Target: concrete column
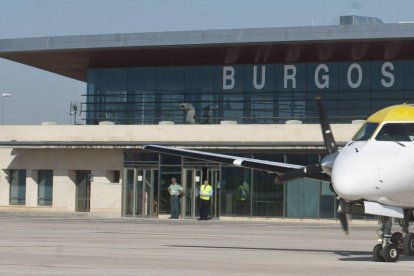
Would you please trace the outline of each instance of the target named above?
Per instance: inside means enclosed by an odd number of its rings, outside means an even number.
[[[91,182],[91,186],[90,211],[93,212],[106,213],[111,214],[115,216],[121,216],[122,187],[121,183],[113,183],[113,171],[107,170],[94,170],[91,172],[93,176],[93,181]]]
[[[53,208],[57,210],[72,212],[76,211],[75,210],[76,190],[76,172],[68,170],[53,170]]]
[[[37,204],[38,194],[38,185],[37,181],[38,175],[38,171],[36,170],[26,170],[26,204],[24,205],[32,207],[39,205]]]
[[[0,206],[5,206],[9,205],[10,186],[9,181],[8,174],[5,172],[8,172],[0,169]]]

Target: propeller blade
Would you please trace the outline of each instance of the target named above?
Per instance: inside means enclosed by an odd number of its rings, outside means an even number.
[[[346,235],[350,234],[349,233],[349,228],[347,215],[343,213],[338,213],[338,217],[340,221],[342,229],[343,229]]]
[[[341,226],[347,236],[349,232],[348,218],[347,211],[349,212],[350,210],[349,211],[350,206],[348,206],[344,200],[338,197],[337,198],[337,205],[338,207],[337,212],[339,220],[340,220]]]
[[[333,136],[327,116],[325,110],[322,105],[320,96],[319,95],[316,99],[317,106],[322,132],[323,138],[325,145],[326,148],[329,153],[333,153],[337,151],[338,148]]]
[[[325,156],[321,162],[320,166],[322,171],[327,174],[331,176],[333,165],[338,154],[338,147],[335,141],[326,113],[321,101],[321,96],[316,97],[316,101],[320,122],[324,143],[326,148],[330,155]],[[339,211],[341,209],[338,209],[338,217],[340,221],[342,229],[344,230],[345,234],[349,235],[349,230],[348,219],[347,214],[343,213]],[[332,191],[336,194],[333,187],[331,183]],[[340,198],[338,201],[340,207]]]

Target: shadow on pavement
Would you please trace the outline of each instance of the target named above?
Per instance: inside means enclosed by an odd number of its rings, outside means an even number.
[[[337,255],[344,256],[371,256],[373,252],[365,251],[358,251],[336,250],[314,249],[303,249],[281,248],[268,248],[246,247],[242,247],[220,246],[213,246],[191,245],[167,245],[168,247],[187,248],[195,248],[214,249],[218,249],[241,250],[254,250],[275,251],[279,251],[302,252],[308,252],[329,253],[333,253]],[[361,257],[363,258],[367,258],[369,257]]]

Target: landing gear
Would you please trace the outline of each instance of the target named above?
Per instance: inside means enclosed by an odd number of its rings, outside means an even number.
[[[404,255],[414,255],[414,233],[410,232],[406,234],[403,240],[403,251]]]
[[[373,251],[373,255],[374,261],[379,262],[396,262],[399,258],[399,246],[402,234],[397,232],[398,233],[391,234],[392,222],[392,217],[381,217],[382,226],[380,230],[382,233],[379,239],[379,244],[375,245]]]
[[[392,217],[380,217],[381,219],[382,226],[379,231],[383,232],[379,235],[379,243],[373,247],[373,257],[374,261],[379,262],[394,262],[398,261],[400,254],[409,255],[414,255],[414,233],[409,232],[408,227],[408,221],[409,216],[405,216],[405,218],[399,222],[401,227],[402,227],[403,233],[397,232],[391,233],[392,223]],[[411,214],[412,210],[408,210],[407,214]]]
[[[377,244],[374,246],[373,253],[373,257],[375,262],[383,262],[385,261],[382,255],[382,251],[383,247],[382,244]]]

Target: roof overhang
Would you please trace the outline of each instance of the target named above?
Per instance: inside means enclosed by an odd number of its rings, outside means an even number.
[[[414,59],[414,24],[375,24],[369,25],[324,26],[306,27],[268,28],[166,32],[129,34],[70,36],[34,38],[8,39],[0,40],[0,57],[86,82],[87,68],[96,68],[156,66],[208,65],[219,64],[251,64],[315,62],[377,60],[405,60]]]

